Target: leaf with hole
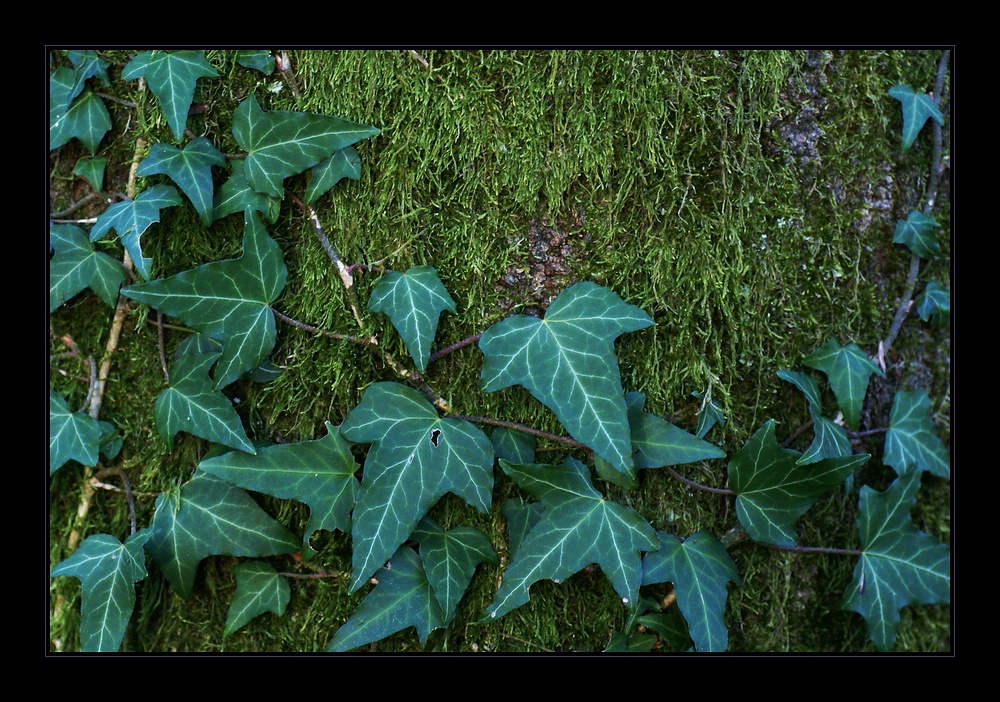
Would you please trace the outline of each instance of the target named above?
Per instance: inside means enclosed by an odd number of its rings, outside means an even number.
[[[696,649],[701,652],[722,652],[728,649],[728,631],[724,622],[725,605],[728,597],[727,582],[742,583],[736,567],[722,543],[709,532],[700,531],[683,540],[664,532],[657,532],[660,544],[659,549],[643,556],[643,585],[669,582],[673,584],[678,606],[688,624],[688,631]]]
[[[501,469],[521,487],[537,498],[545,508],[540,517],[519,545],[510,564],[504,572],[501,586],[486,612],[489,618],[497,618],[528,602],[530,585],[542,579],[550,579],[558,583],[591,564],[598,564],[625,605],[635,606],[642,577],[641,552],[658,549],[658,539],[652,526],[630,508],[607,499],[594,489],[586,465],[570,457],[563,465],[519,465],[500,460]]]
[[[115,652],[119,650],[121,642],[135,606],[135,584],[147,576],[143,546],[152,536],[151,529],[142,529],[129,536],[123,545],[116,537],[105,534],[90,535],[72,555],[53,567],[49,577],[72,576],[80,579],[82,587],[80,634],[82,652]]]
[[[223,352],[215,372],[214,388],[219,389],[232,383],[242,375],[260,366],[274,347],[276,332],[274,314],[270,306],[284,288],[287,272],[280,248],[269,235],[255,212],[246,211],[242,257],[205,264],[170,277],[122,288],[122,294],[178,319],[198,331],[222,343]]]
[[[157,97],[171,129],[175,140],[179,142],[183,137],[188,115],[194,96],[195,87],[198,79],[203,77],[212,78],[217,77],[218,73],[206,59],[203,51],[173,51],[154,50],[140,53],[127,64],[122,73],[122,78],[126,80],[136,80],[141,77],[145,77],[150,89]]]
[[[493,481],[493,454],[491,442],[480,429],[465,421],[439,417],[434,407],[417,391],[397,383],[378,382],[367,388],[360,404],[349,412],[341,427],[341,432],[351,442],[372,444],[366,457],[361,488],[353,516],[353,540],[351,592],[356,591],[371,575],[411,534],[423,516],[445,493],[452,492],[483,513],[488,512],[492,497]]]
[[[440,315],[445,310],[455,313],[455,303],[438,277],[437,270],[429,266],[414,266],[404,273],[389,271],[382,276],[375,285],[368,302],[368,309],[386,314],[406,344],[412,358],[420,371],[425,372]]]
[[[147,553],[157,563],[174,590],[183,599],[193,594],[197,567],[204,558],[215,555],[260,557],[297,552],[301,546],[300,538],[271,518],[244,490],[208,473],[198,471],[186,484],[158,497],[151,527],[153,534],[146,546]]]
[[[921,471],[911,471],[899,477],[882,494],[865,485],[861,490],[857,523],[862,555],[855,567],[853,579],[845,592],[842,608],[862,614],[866,622],[869,636],[880,651],[892,650],[895,645],[900,608],[913,604],[949,604],[951,560],[948,547],[928,534],[917,530],[909,516],[916,502],[915,496],[920,487]]]
[[[554,413],[572,437],[588,446],[617,470],[628,476],[634,466],[627,410],[613,343],[620,334],[653,326],[653,320],[639,308],[626,303],[610,290],[590,282],[581,282],[565,290],[552,302],[543,319],[524,315],[510,317],[492,326],[480,338],[479,345],[486,358],[481,372],[482,388],[490,393],[517,384],[521,385]]]

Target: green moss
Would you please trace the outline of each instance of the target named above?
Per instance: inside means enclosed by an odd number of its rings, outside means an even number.
[[[779,442],[809,419],[801,393],[775,375],[782,368],[804,371],[800,359],[831,337],[873,351],[889,329],[910,256],[891,242],[895,221],[921,201],[930,154],[926,138],[901,157],[899,105],[885,94],[894,83],[930,86],[939,56],[932,51],[421,51],[426,67],[408,51],[379,51],[298,51],[292,55],[301,101],[273,77],[237,67],[229,52],[209,52],[223,79],[199,81],[198,99],[210,108],[188,122],[229,154],[238,152],[229,121],[237,103],[253,92],[265,109],[313,110],[377,126],[382,132],[359,145],[363,168],[360,181],[343,181],[315,205],[320,220],[344,260],[403,270],[414,264],[434,264],[459,307],[439,327],[440,346],[482,331],[513,310],[545,303],[504,279],[539,262],[531,241],[533,221],[571,231],[569,253],[545,251],[566,268],[562,281],[595,280],[652,314],[657,326],[617,342],[624,387],[647,393],[647,410],[694,429],[693,392],[710,388],[728,423],[708,436],[732,456],[766,419],[777,419]],[[225,640],[222,636],[236,559],[206,559],[193,598],[179,600],[154,566],[140,587],[137,613],[123,649],[135,651],[320,651],[366,593],[347,594],[347,579],[292,581],[292,601],[284,618],[265,614]],[[733,651],[871,651],[862,618],[838,608],[853,565],[848,558],[779,553],[742,541],[731,551],[745,584],[731,587],[726,617]],[[435,631],[422,648],[412,628],[376,644],[377,651],[599,651],[624,624],[625,612],[600,570],[579,573],[560,585],[538,582],[528,604],[485,626],[477,622],[496,590],[500,568],[482,566],[448,631]],[[271,384],[239,383],[244,424],[253,439],[291,441],[319,438],[326,420],[338,425],[372,381],[395,378],[379,357],[346,342],[315,336],[281,323],[273,361],[284,373]],[[140,525],[150,523],[155,495],[190,477],[208,446],[185,434],[168,453],[152,423],[152,403],[164,386],[154,316],[133,307],[114,357],[111,382],[101,416],[119,426],[127,440],[121,463],[133,482]],[[357,332],[340,281],[304,217],[287,200],[273,232],[289,268],[288,284],[274,307],[294,319],[341,334]],[[721,536],[736,524],[731,501],[687,489],[663,471],[643,471],[637,492],[609,490],[660,528],[682,536],[703,528]],[[480,351],[469,345],[430,367],[427,378],[460,414],[502,417],[560,433],[555,417],[519,388],[486,395],[479,390]],[[235,215],[205,231],[190,207],[171,208],[142,239],[159,276],[240,254],[242,223]],[[867,417],[884,427],[893,390],[927,387],[937,403],[950,387],[950,331],[925,329],[914,317],[899,335],[891,383],[873,390]],[[50,491],[51,560],[63,560],[68,530],[127,536],[128,516],[120,494],[99,490],[83,522],[75,518],[83,470],[74,464],[56,473]],[[109,189],[122,190],[137,141],[173,141],[153,95],[115,79],[108,90],[136,108],[109,103],[115,127],[106,140]],[[97,359],[104,352],[112,311],[85,294],[52,314],[53,354],[66,333]],[[802,543],[852,547],[856,490],[836,492],[816,505],[802,522]],[[897,650],[948,650],[949,607],[904,608]],[[51,637],[62,651],[79,647],[79,585],[73,578],[52,581]],[[449,497],[433,513],[443,524],[475,523],[500,547],[506,542],[500,504],[517,490],[499,472],[493,512],[484,516]],[[928,479],[919,498],[919,526],[946,541],[950,533],[950,486]],[[86,399],[85,368],[79,359],[52,360],[51,384],[77,408]],[[944,256],[925,266],[920,279],[950,282],[950,201],[945,187],[935,204]],[[349,538],[320,534],[319,565],[349,572]],[[725,460],[679,467],[685,475],[710,486],[726,486]],[[408,358],[386,318],[369,314],[364,323],[398,359]],[[54,182],[69,183],[74,161],[71,144],[52,154]],[[263,501],[293,530],[304,520],[302,509]],[[360,271],[355,278],[364,302],[378,274]],[[69,205],[73,192],[54,186],[53,210]],[[167,328],[167,358],[188,332]],[[949,438],[950,404],[945,404],[938,422]],[[128,54],[117,51],[111,76],[118,77]],[[303,177],[292,177],[285,187],[301,194]],[[807,432],[792,447],[808,446]]]

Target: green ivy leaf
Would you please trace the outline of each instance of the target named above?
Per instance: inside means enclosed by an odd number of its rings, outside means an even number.
[[[709,398],[708,401],[704,401],[702,393],[696,391],[691,393],[692,396],[702,401],[702,405],[698,413],[698,420],[695,435],[699,438],[703,438],[717,423],[720,428],[724,428],[725,424],[725,418],[722,408]]]
[[[103,190],[103,179],[107,161],[107,157],[86,157],[80,159],[75,166],[73,171],[74,175],[84,177],[91,185],[95,190],[99,191]]]
[[[831,420],[821,416],[822,404],[819,385],[813,377],[797,372],[783,369],[776,372],[779,377],[793,384],[801,390],[807,399],[809,412],[813,422],[814,440],[808,449],[797,461],[797,465],[805,465],[817,462],[825,458],[835,458],[852,454],[850,441],[845,430]]]
[[[49,264],[49,304],[51,312],[86,288],[91,288],[112,309],[117,303],[119,289],[125,278],[124,270],[120,263],[106,254],[96,251],[83,230],[75,225],[60,225],[50,224],[49,239],[54,255]]]
[[[50,388],[49,397],[49,467],[51,475],[71,459],[90,467],[96,466],[99,458],[99,446],[111,427],[106,423],[102,423],[86,414],[72,411],[63,397]]]
[[[345,177],[354,180],[359,180],[361,175],[361,163],[359,154],[353,146],[347,146],[340,150],[311,169],[311,178],[307,187],[305,200],[310,205]]]
[[[199,137],[188,143],[183,149],[167,144],[153,144],[149,154],[138,166],[137,175],[145,177],[158,174],[164,174],[170,177],[190,199],[205,226],[211,225],[213,212],[213,189],[212,166],[226,166],[226,158],[207,138]]]
[[[412,535],[419,543],[419,553],[425,571],[440,606],[446,626],[451,623],[458,605],[470,582],[479,563],[486,562],[499,566],[499,559],[488,538],[478,529],[467,526],[458,526],[446,531],[432,519],[424,517]]]
[[[436,269],[429,266],[414,266],[405,273],[389,271],[378,280],[368,302],[369,310],[386,314],[406,344],[412,358],[420,371],[425,372],[440,315],[445,310],[455,313],[455,303],[438,277]]]
[[[776,443],[774,431],[774,420],[768,420],[730,461],[728,470],[732,490],[737,493],[736,506],[737,517],[749,536],[756,541],[781,546],[797,545],[796,522],[822,494],[839,485],[857,468],[871,457],[867,454],[827,459],[801,467],[796,462],[801,453],[793,450],[780,448]]]
[[[141,52],[125,66],[121,77],[126,80],[134,80],[145,76],[151,91],[157,96],[176,142],[182,139],[197,80],[202,77],[214,78],[219,74],[207,61],[203,51],[182,51],[168,52],[159,50]]]
[[[830,339],[825,345],[803,358],[803,364],[824,372],[837,399],[847,425],[852,429],[858,430],[860,412],[868,386],[870,374],[874,373],[883,378],[884,372],[853,342],[842,348],[834,339]]]
[[[928,118],[934,119],[938,124],[943,126],[944,120],[938,106],[928,94],[917,94],[909,84],[898,84],[888,90],[888,94],[902,103],[903,118],[902,151],[905,152],[913,143]]]
[[[204,558],[214,555],[260,557],[297,552],[301,545],[300,538],[268,516],[244,490],[210,474],[199,471],[178,490],[158,496],[152,526],[153,535],[146,546],[147,553],[159,566],[175,591],[183,599],[193,594],[197,566]]]
[[[136,270],[143,279],[148,280],[151,276],[150,267],[152,260],[143,256],[139,237],[153,224],[159,222],[160,212],[164,208],[181,204],[180,196],[174,187],[166,185],[154,185],[143,192],[134,200],[125,200],[112,205],[100,215],[90,233],[90,240],[95,242],[111,229],[115,229],[118,237],[134,263]]]
[[[279,247],[268,234],[256,213],[247,210],[245,217],[243,252],[242,257],[205,264],[170,277],[123,288],[121,294],[181,320],[190,327],[222,343],[223,353],[215,373],[215,390],[229,385],[243,374],[261,365],[273,348],[276,337],[274,314],[269,305],[279,296],[285,285],[287,270]]]
[[[96,153],[104,136],[112,127],[110,115],[103,101],[90,90],[86,90],[62,113],[50,111],[50,121],[49,142],[50,150],[60,147],[75,137],[79,139],[92,155]]]
[[[537,523],[544,511],[544,505],[539,502],[528,502],[520,497],[514,497],[505,502],[502,509],[503,516],[507,523],[509,553],[511,557],[515,556],[521,544],[526,536]]]
[[[417,391],[396,383],[378,382],[367,388],[360,404],[350,411],[342,424],[341,432],[351,442],[372,444],[365,461],[362,484],[354,512],[351,592],[356,591],[368,578],[409,536],[427,511],[447,492],[452,492],[483,513],[487,513],[492,500],[493,478],[493,453],[490,441],[480,429],[465,421],[439,417],[434,407]]]
[[[483,390],[490,393],[519,383],[554,413],[570,434],[627,476],[634,466],[627,413],[614,346],[615,339],[622,333],[639,330],[654,324],[652,319],[639,308],[624,302],[612,291],[590,282],[581,282],[563,291],[548,308],[544,319],[522,315],[512,316],[494,325],[482,335],[479,345],[486,358],[481,374]]]
[[[912,253],[923,258],[931,258],[940,254],[940,246],[934,234],[934,228],[939,226],[934,218],[926,215],[919,211],[914,210],[909,213],[906,220],[897,221],[893,239],[894,243],[906,245]]]
[[[327,435],[321,439],[259,448],[255,457],[235,451],[204,460],[199,465],[199,469],[212,474],[240,487],[284,499],[292,499],[308,504],[310,515],[303,538],[303,552],[310,553],[309,538],[318,530],[351,532],[351,511],[354,507],[359,486],[354,474],[358,467],[350,450],[350,445],[341,435],[339,429],[327,422]]]
[[[540,518],[518,547],[509,566],[504,573],[501,587],[486,611],[491,619],[499,617],[529,601],[528,589],[534,582],[548,578],[558,583],[592,563],[598,564],[624,603],[632,607],[637,602],[642,573],[640,553],[658,548],[656,532],[641,516],[629,508],[606,499],[592,487],[587,466],[571,457],[564,465],[516,465],[501,459],[500,464],[505,473],[542,502],[544,509]]]
[[[534,436],[521,431],[504,427],[496,427],[489,436],[493,447],[495,458],[503,458],[513,463],[533,463],[537,442]]]
[[[276,63],[273,54],[267,50],[236,50],[236,62],[240,65],[249,68],[255,69],[267,75],[271,75],[274,71]]]
[[[640,469],[651,469],[684,464],[725,457],[726,453],[716,446],[677,427],[658,416],[643,412],[646,394],[638,392],[629,392],[626,397],[632,444],[635,455],[635,466]]]
[[[209,371],[222,354],[218,352],[208,353],[179,353],[171,369],[170,386],[161,392],[154,405],[154,416],[159,434],[169,450],[173,451],[175,434],[183,431],[206,440],[253,454],[257,451],[246,435],[240,418],[229,399],[220,391],[214,390]]]
[[[915,496],[920,486],[921,471],[910,471],[896,479],[884,493],[879,493],[866,486],[861,489],[857,526],[863,553],[855,568],[853,580],[845,591],[843,608],[861,614],[865,619],[870,638],[879,650],[886,651],[894,649],[900,608],[912,604],[949,604],[951,559],[948,547],[928,534],[917,530],[910,519],[910,513],[916,501]]]
[[[233,116],[233,133],[239,146],[248,152],[244,169],[247,180],[255,191],[276,197],[283,197],[283,179],[314,166],[347,146],[379,133],[378,129],[354,123],[342,118],[312,113],[281,111],[266,113],[261,109],[255,97],[251,95],[239,105]]]
[[[431,630],[445,626],[444,616],[418,555],[409,547],[401,546],[392,556],[387,567],[379,571],[378,584],[351,615],[347,622],[338,629],[326,648],[327,652],[343,652],[379,640],[411,626],[416,627],[420,641],[424,644]]]
[[[255,191],[251,188],[244,175],[244,164],[242,160],[231,161],[232,171],[230,178],[221,186],[216,193],[213,203],[212,222],[216,221],[235,212],[243,213],[247,208],[262,213],[270,224],[276,222],[280,213],[281,200]]]
[[[722,543],[708,532],[700,531],[683,540],[663,532],[658,532],[660,549],[643,557],[643,585],[668,582],[673,583],[678,605],[688,625],[690,636],[699,652],[724,652],[728,647],[728,631],[723,620],[728,593],[725,584],[730,581],[741,584],[737,569]]]
[[[268,564],[260,561],[249,561],[238,564],[233,570],[237,586],[236,593],[228,611],[223,636],[228,636],[237,631],[254,618],[266,612],[273,612],[279,616],[283,616],[291,595],[287,580]]]
[[[945,326],[950,322],[950,292],[944,288],[936,281],[930,281],[916,300],[917,311],[921,319],[926,322],[931,321],[935,324]]]
[[[144,545],[152,536],[151,529],[142,529],[128,537],[123,545],[116,537],[105,534],[90,535],[72,555],[53,567],[49,577],[70,576],[79,578],[82,586],[80,637],[82,652],[115,652],[119,649],[125,630],[132,615],[136,600],[134,584],[146,578]]]
[[[885,441],[884,463],[892,467],[900,476],[914,469],[918,472],[927,471],[938,477],[950,478],[950,459],[948,453],[936,431],[934,423],[930,416],[930,401],[926,390],[900,391],[895,394]]]

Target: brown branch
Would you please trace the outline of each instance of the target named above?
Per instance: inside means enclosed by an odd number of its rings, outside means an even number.
[[[477,342],[483,334],[481,333],[462,340],[439,350],[431,355],[428,360],[428,365],[434,362],[444,356],[463,347]]]
[[[574,448],[582,449],[592,452],[592,449],[574,439],[536,429],[527,425],[509,421],[486,417],[454,415],[451,418],[470,422],[476,424],[485,424],[503,427],[518,431],[561,443]]]
[[[714,488],[706,486],[691,480],[683,476],[667,465],[665,469],[674,477],[690,487],[703,491],[731,496],[736,496],[735,492],[729,489],[721,488]]]

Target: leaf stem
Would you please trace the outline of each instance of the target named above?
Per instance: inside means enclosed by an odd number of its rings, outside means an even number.
[[[672,468],[666,465],[665,469],[674,477],[690,487],[700,490],[717,494],[721,494],[735,497],[736,493],[730,489],[722,488],[715,488],[703,485],[687,478],[683,476]]]

